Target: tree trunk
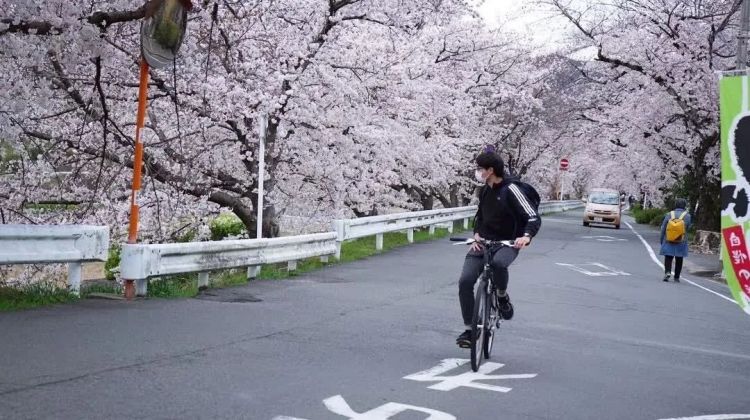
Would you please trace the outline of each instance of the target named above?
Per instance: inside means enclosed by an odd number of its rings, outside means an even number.
[[[379,215],[375,207],[374,207],[368,211],[364,212],[359,210],[356,208],[352,208],[352,210],[357,218],[367,217]]]
[[[430,195],[426,195],[428,196],[421,196],[421,200],[422,206],[424,210],[432,210],[434,207],[434,197]]]
[[[459,200],[459,189],[458,185],[452,185],[450,189],[450,201],[451,207],[457,207],[460,205]]]

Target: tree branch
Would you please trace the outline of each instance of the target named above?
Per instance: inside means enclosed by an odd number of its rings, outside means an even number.
[[[28,35],[59,35],[68,29],[67,25],[60,26],[56,26],[44,20],[26,20],[10,18],[1,18],[0,23],[9,26],[0,31],[0,36],[10,33],[20,33]],[[156,0],[152,0],[144,3],[139,9],[120,11],[99,11],[95,12],[86,19],[87,22],[100,28],[101,30],[106,31],[108,27],[114,24],[132,21],[142,19],[145,15],[149,4]]]

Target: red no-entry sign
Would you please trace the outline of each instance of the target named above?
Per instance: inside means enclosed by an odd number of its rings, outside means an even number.
[[[569,160],[564,158],[560,160],[560,170],[565,171],[567,171],[569,167]]]

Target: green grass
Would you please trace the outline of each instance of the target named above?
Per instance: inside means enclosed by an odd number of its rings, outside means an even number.
[[[158,298],[177,298],[192,297],[198,294],[197,278],[197,274],[187,274],[183,275],[171,276],[163,278],[156,278],[149,280],[148,291],[148,296]]]
[[[13,311],[33,308],[47,305],[71,302],[80,299],[76,296],[65,289],[63,289],[44,283],[40,283],[18,288],[6,286],[0,286],[0,311]]]
[[[84,283],[82,286],[81,294],[84,298],[90,295],[95,293],[114,294],[121,294],[122,290],[120,286],[116,282],[112,281],[108,283],[96,283],[88,285]]]
[[[121,289],[116,283],[112,282],[112,284],[99,284],[83,285],[80,297],[70,292],[66,288],[62,288],[46,283],[39,283],[22,287],[18,287],[0,286],[0,312],[5,311],[12,311],[30,309],[48,305],[73,302],[87,297],[93,293],[122,294]]]

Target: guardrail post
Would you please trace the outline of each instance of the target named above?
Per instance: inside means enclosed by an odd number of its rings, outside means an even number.
[[[464,218],[463,221],[463,228],[464,230],[468,229],[469,225],[469,220],[468,218]]]
[[[200,272],[198,275],[198,289],[200,290],[204,290],[208,288],[209,284],[209,273],[207,272]]]
[[[326,256],[321,256],[320,259],[321,263],[328,263],[329,261],[329,256],[325,255]]]
[[[450,221],[448,226],[448,230],[449,234],[453,234],[454,230],[454,222],[452,221]]]
[[[79,262],[72,262],[68,264],[68,279],[69,289],[72,293],[76,295],[80,295],[80,288],[82,276],[82,264]]]
[[[409,243],[413,243],[414,241],[414,230],[415,229],[411,228],[407,230],[407,240]]]
[[[430,225],[429,228],[429,235],[431,235],[431,236],[435,234],[435,225]]]
[[[257,279],[259,276],[261,271],[261,267],[262,266],[259,265],[255,266],[249,266],[247,269],[247,277],[248,281],[253,279]]]
[[[140,279],[136,280],[136,295],[139,297],[143,297],[147,296],[148,284],[149,279]]]
[[[383,234],[381,233],[377,234],[376,235],[376,250],[378,251],[382,251],[383,247]]]
[[[336,260],[341,260],[341,251],[342,243],[344,239],[345,235],[345,228],[343,220],[332,220],[332,230],[337,233],[336,250],[335,256]]]
[[[287,267],[289,272],[294,271],[297,269],[297,261],[295,260],[291,260],[293,261],[288,261],[288,267]]]

